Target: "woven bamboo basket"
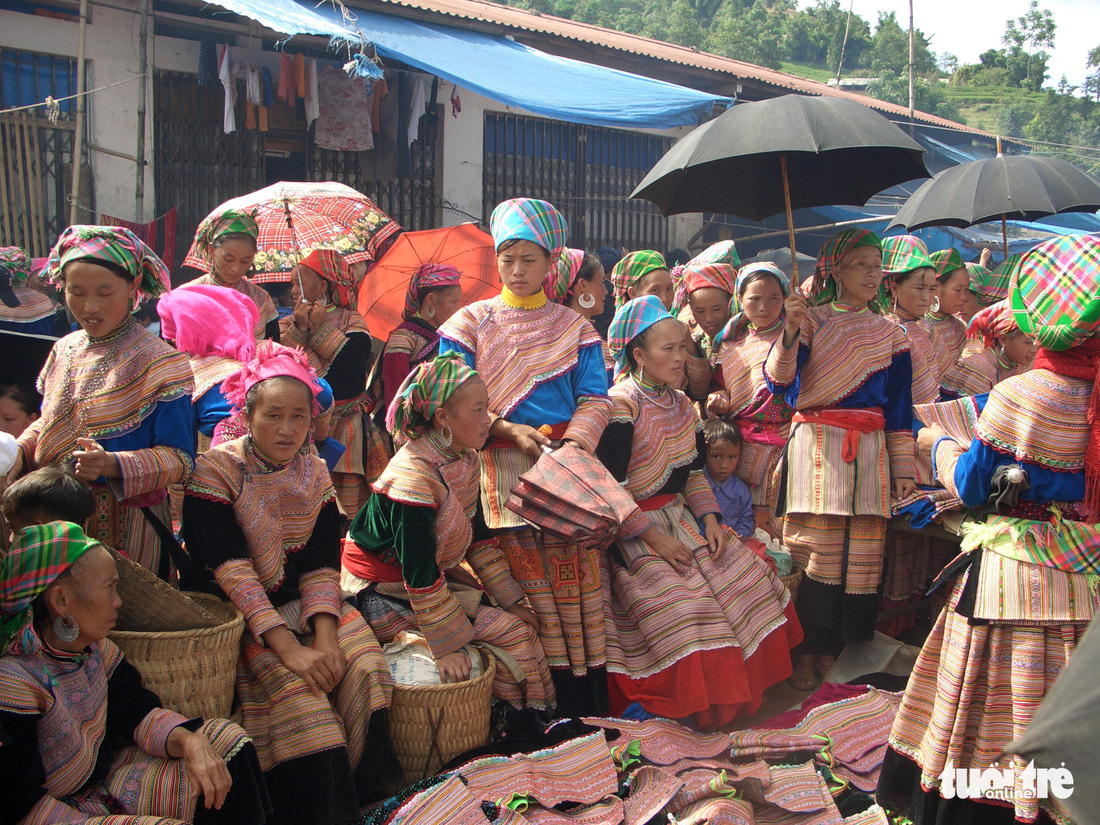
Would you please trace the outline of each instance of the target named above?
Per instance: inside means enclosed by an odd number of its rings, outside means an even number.
[[[109,636],[121,649],[129,663],[141,673],[143,685],[161,698],[162,706],[189,717],[213,718],[230,716],[233,710],[236,668],[244,625],[244,615],[232,604],[206,594],[187,594],[220,620],[218,626],[185,630],[158,632],[115,630]]]
[[[454,757],[469,750],[483,746],[488,742],[492,688],[496,666],[494,657],[479,650],[483,663],[482,674],[475,679],[457,683],[426,686],[394,685],[389,715],[390,735],[404,772],[404,784],[409,784],[434,774]]]
[[[790,592],[792,602],[796,600],[799,587],[804,573],[796,568],[793,572],[785,576],[780,577],[780,579]]]

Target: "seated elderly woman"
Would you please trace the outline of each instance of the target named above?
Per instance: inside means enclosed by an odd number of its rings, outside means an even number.
[[[160,825],[167,822],[222,822],[246,825],[263,823],[267,799],[254,750],[241,727],[223,719],[191,720],[161,707],[157,696],[141,686],[141,677],[107,636],[115,621],[120,603],[116,590],[118,575],[111,554],[73,523],[57,521],[23,528],[0,566],[0,709],[0,772],[5,786],[0,796],[0,822],[39,825],[96,821],[116,825]],[[116,753],[112,744],[120,739],[128,744]]]
[[[360,807],[399,770],[389,737],[387,716],[392,680],[378,642],[358,611],[340,599],[338,570],[340,564],[339,511],[327,468],[306,446],[317,393],[316,377],[303,353],[266,341],[257,345],[256,357],[222,385],[227,396],[244,414],[248,434],[212,448],[201,456],[184,493],[183,534],[194,564],[184,579],[184,586],[204,584],[227,595],[244,613],[247,625],[236,675],[244,728],[254,740],[275,808],[273,822],[321,825],[356,820]]]

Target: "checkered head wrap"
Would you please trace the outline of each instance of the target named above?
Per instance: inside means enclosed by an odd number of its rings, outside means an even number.
[[[732,337],[742,326],[747,326],[748,322],[741,308],[740,297],[746,288],[746,284],[750,276],[756,273],[765,272],[775,278],[778,282],[784,298],[789,297],[790,293],[790,277],[772,262],[756,262],[745,265],[738,273],[735,290],[730,301],[730,309],[731,319],[715,338],[714,345],[717,350],[725,340]]]
[[[661,253],[651,250],[643,250],[630,253],[622,258],[614,267],[611,273],[611,279],[614,291],[615,303],[617,308],[621,307],[630,300],[627,290],[635,285],[652,271],[668,269],[667,263]]]
[[[969,289],[975,296],[980,306],[987,307],[1007,297],[1009,279],[1007,277],[1001,278],[995,275],[988,269],[977,263],[968,262],[963,265],[969,277]]]
[[[986,348],[992,348],[996,345],[998,336],[1020,330],[1007,301],[1000,301],[982,309],[973,316],[967,327],[967,339],[981,340]]]
[[[885,276],[892,281],[896,280],[898,276],[918,269],[927,268],[935,269],[935,265],[929,256],[924,242],[912,235],[901,235],[884,238],[881,243],[883,256],[882,267]]]
[[[455,286],[460,285],[461,275],[460,271],[454,266],[433,262],[422,264],[417,270],[410,281],[409,289],[406,295],[403,317],[408,320],[418,313],[420,298],[423,292],[428,289]]]
[[[660,299],[652,295],[648,295],[628,301],[617,309],[608,330],[608,344],[620,373],[628,370],[627,354],[630,342],[647,329],[660,321],[674,317],[665,308]]]
[[[0,272],[7,276],[12,287],[19,287],[26,283],[32,272],[32,262],[26,251],[19,247],[12,246],[10,247],[0,247]]]
[[[0,563],[0,652],[16,652],[29,646],[34,601],[52,583],[89,549],[98,546],[98,542],[88,538],[80,527],[73,523],[57,521],[24,528],[19,532],[9,553]]]
[[[146,298],[155,298],[171,290],[170,274],[166,266],[150,247],[129,230],[122,227],[110,226],[72,225],[63,232],[51,251],[43,277],[49,283],[59,286],[63,283],[65,265],[71,262],[84,259],[108,262],[125,270],[138,285],[135,308]]]
[[[936,277],[941,278],[947,274],[957,269],[965,268],[961,255],[954,247],[942,250],[931,253],[930,257],[936,270]]]
[[[238,234],[247,235],[254,240],[258,240],[259,228],[255,210],[248,212],[239,210],[230,209],[207,219],[197,228],[195,241],[197,253],[211,263],[214,242],[225,235]]]
[[[527,198],[514,198],[496,205],[490,218],[490,230],[495,248],[499,250],[502,244],[511,240],[524,240],[532,242],[549,252],[553,263],[565,247],[568,230],[568,225],[563,215],[551,204],[543,200]]]
[[[860,228],[851,228],[842,231],[825,242],[821,248],[808,291],[811,303],[818,305],[828,304],[837,298],[836,270],[841,260],[852,251],[862,246],[867,246],[882,251],[882,243],[876,234],[868,230]],[[888,304],[883,288],[879,298],[868,304],[873,310],[881,312]]]
[[[478,376],[457,353],[451,352],[421,363],[406,378],[398,390],[387,411],[386,426],[391,433],[399,434],[410,440],[421,436],[428,430],[431,419],[437,411],[464,383]]]
[[[684,267],[684,288],[686,296],[690,296],[695,291],[705,288],[717,288],[732,296],[734,291],[734,282],[737,276],[737,270],[731,265],[722,263],[710,264],[694,264],[690,262]]]
[[[355,309],[356,299],[356,285],[350,270],[341,253],[335,249],[321,247],[313,249],[299,264],[310,268],[333,287],[334,300],[337,305],[346,309]]]
[[[1034,336],[1040,348],[1064,352],[1096,334],[1100,327],[1100,238],[1088,235],[1061,236],[1042,243],[1025,254],[1012,275],[1008,300],[1018,325],[1023,332]]]
[[[548,270],[544,284],[544,290],[549,300],[560,303],[564,301],[577,277],[583,265],[585,253],[582,249],[565,248],[555,264]]]

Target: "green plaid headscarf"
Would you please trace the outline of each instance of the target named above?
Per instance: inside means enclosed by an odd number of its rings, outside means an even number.
[[[610,276],[614,290],[614,295],[616,308],[620,307],[630,300],[627,290],[635,285],[652,271],[663,269],[667,270],[668,266],[662,254],[652,250],[643,250],[630,253],[621,259],[614,267]]]
[[[882,239],[882,251],[883,255],[882,268],[885,276],[893,280],[898,276],[918,269],[927,268],[934,269],[935,265],[928,254],[924,242],[912,235],[900,235]]]
[[[249,212],[239,210],[229,209],[215,216],[208,217],[198,228],[196,232],[196,251],[209,262],[211,261],[214,242],[220,237],[231,234],[241,234],[249,236],[254,240],[258,239],[259,229],[256,217],[256,210]]]
[[[134,309],[146,298],[155,298],[171,290],[170,274],[166,266],[149,246],[128,229],[115,226],[73,225],[64,230],[51,252],[43,277],[46,282],[60,286],[63,280],[63,270],[68,263],[84,259],[104,261],[124,269],[137,282],[137,293]]]
[[[25,250],[19,247],[13,246],[0,248],[0,271],[8,276],[11,286],[18,287],[26,283],[32,272],[32,263]]]
[[[964,268],[964,263],[958,250],[953,247],[951,248],[934,252],[930,255],[938,279],[955,270]]]
[[[31,629],[33,602],[51,583],[87,551],[99,543],[87,537],[79,526],[69,522],[57,521],[24,528],[19,532],[9,553],[0,563],[0,652],[14,652],[27,648]]]
[[[1013,273],[1008,300],[1019,327],[1024,333],[1033,336],[1041,348],[1061,352],[1076,346],[1100,331],[1100,238],[1088,235],[1058,237],[1042,243],[1026,253]]]
[[[820,251],[811,281],[810,292],[810,303],[817,305],[827,304],[837,299],[837,283],[835,279],[835,272],[841,260],[852,251],[862,246],[867,246],[882,251],[882,244],[876,233],[860,228],[851,228],[842,231],[825,242]],[[873,311],[882,314],[890,304],[884,284],[880,287],[879,296],[868,303],[868,307]]]
[[[395,434],[399,433],[408,439],[414,439],[427,432],[430,420],[436,412],[466,381],[477,377],[477,373],[467,365],[460,355],[453,352],[437,356],[432,360],[421,363],[405,379],[387,410],[386,423],[388,431]]]
[[[982,307],[987,307],[1000,301],[1007,297],[1009,278],[996,276],[988,269],[977,263],[968,262],[963,265],[969,277],[969,291],[975,295],[978,302]]]

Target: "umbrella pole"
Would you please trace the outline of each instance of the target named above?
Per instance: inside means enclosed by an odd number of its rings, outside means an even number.
[[[1002,214],[1002,233],[1003,251],[1005,259],[1007,259],[1009,255],[1009,250],[1007,236],[1007,221],[1006,214]]]
[[[791,289],[796,291],[799,286],[799,280],[797,254],[795,246],[795,236],[790,194],[786,155],[780,155],[781,170],[788,232],[789,246],[791,254],[792,266]]]

